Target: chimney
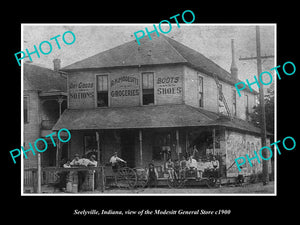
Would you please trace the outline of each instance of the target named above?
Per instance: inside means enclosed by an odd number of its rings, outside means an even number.
[[[58,71],[60,69],[60,65],[61,61],[60,59],[54,59],[53,61],[54,67],[54,71]]]
[[[238,78],[238,69],[235,62],[235,58],[234,43],[234,39],[231,39],[232,56],[232,62],[230,70],[231,72],[231,76],[236,79]]]

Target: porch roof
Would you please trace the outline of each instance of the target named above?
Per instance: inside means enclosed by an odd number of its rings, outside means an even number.
[[[223,126],[255,133],[260,133],[260,129],[245,121],[236,119],[231,120],[213,112],[183,104],[176,105],[144,106],[128,107],[95,108],[91,109],[66,109],[52,129],[54,130],[58,130],[62,128],[66,128],[70,130],[108,129],[130,129],[155,128],[178,127],[216,126]]]

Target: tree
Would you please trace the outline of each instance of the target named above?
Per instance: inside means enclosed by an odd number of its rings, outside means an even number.
[[[274,131],[274,84],[273,82],[267,90],[267,92],[264,97],[265,104],[266,124],[266,128],[267,132],[272,133],[273,135]],[[261,110],[260,103],[253,108],[253,112],[251,113],[250,114],[251,121],[255,126],[260,127]]]
[[[273,82],[268,89],[264,97],[265,105],[265,106],[266,129],[268,133],[274,134],[274,84]],[[259,104],[255,106],[253,112],[249,114],[251,119],[251,122],[256,126],[260,128],[261,115],[261,111],[260,102]],[[274,178],[274,159],[273,157],[271,158],[272,168],[270,178],[272,181]],[[274,143],[274,135],[270,138],[270,143]]]

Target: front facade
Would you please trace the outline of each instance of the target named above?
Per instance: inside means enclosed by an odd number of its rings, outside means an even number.
[[[234,85],[239,80],[199,53],[169,38],[164,36],[142,41],[140,47],[133,41],[73,64],[62,69],[67,75],[68,108],[62,115],[53,129],[58,130],[62,128],[70,129],[72,136],[68,148],[68,157],[72,158],[76,153],[86,157],[90,154],[97,154],[97,160],[104,164],[108,163],[110,158],[114,152],[118,152],[120,157],[127,161],[130,167],[146,167],[151,161],[155,164],[162,175],[165,161],[170,157],[174,160],[182,158],[192,154],[194,145],[199,151],[194,155],[198,161],[205,162],[210,160],[213,155],[220,161],[220,174],[224,177],[237,176],[238,170],[233,164],[235,158],[246,154],[253,155],[253,151],[260,149],[261,145],[259,130],[251,125],[248,121],[248,116],[256,102],[256,93],[244,91],[242,97],[238,97]],[[250,168],[248,164],[243,173],[247,175],[261,172],[261,164]],[[226,102],[230,112],[228,113],[225,106]],[[218,87],[216,79],[221,83]]]

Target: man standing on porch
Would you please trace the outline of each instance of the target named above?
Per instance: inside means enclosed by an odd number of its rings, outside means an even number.
[[[127,163],[126,162],[126,161],[122,159],[117,156],[117,152],[115,152],[112,157],[111,157],[109,162],[111,163],[113,171],[116,172],[117,172],[119,164],[119,162]]]
[[[194,145],[192,151],[192,155],[195,160],[198,160],[198,152],[199,152],[196,145]]]

